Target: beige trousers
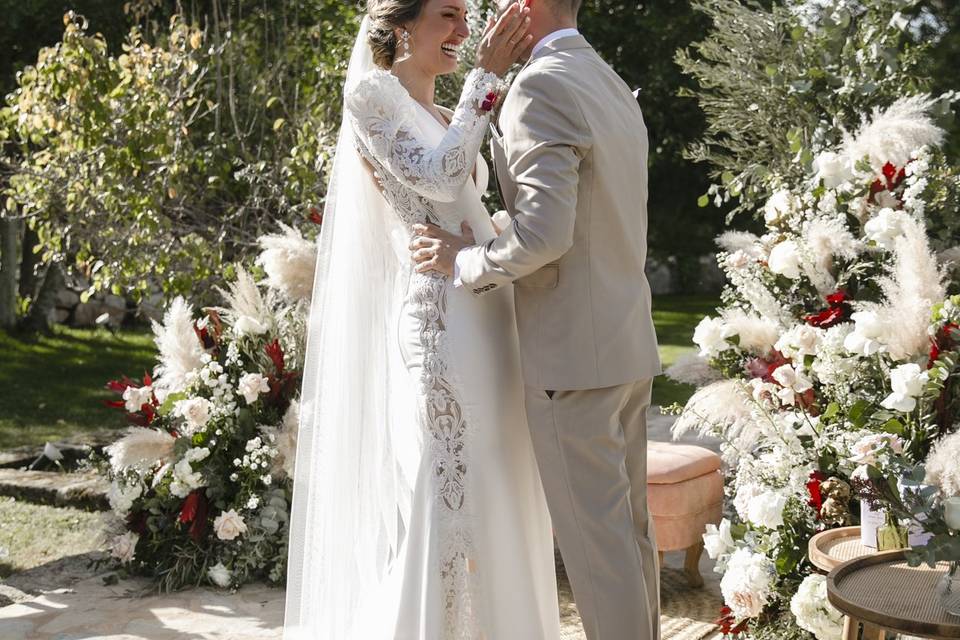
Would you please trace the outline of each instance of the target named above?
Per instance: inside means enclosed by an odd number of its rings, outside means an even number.
[[[646,379],[609,388],[550,392],[526,387],[526,408],[535,452],[558,544],[588,640],[660,640],[659,562],[646,497],[646,460],[647,450],[646,411],[651,401],[652,379]]]

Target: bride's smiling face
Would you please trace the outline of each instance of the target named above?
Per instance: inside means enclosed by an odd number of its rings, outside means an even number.
[[[467,22],[467,8],[465,0],[425,0],[420,16],[409,25],[411,57],[402,63],[414,65],[429,75],[449,74],[457,70],[459,62],[459,49],[470,34]],[[398,60],[405,55],[401,44],[397,53]],[[402,43],[400,35],[403,31],[398,31],[398,42]]]

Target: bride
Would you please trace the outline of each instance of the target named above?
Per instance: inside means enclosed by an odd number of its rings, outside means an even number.
[[[435,78],[457,70],[457,49],[468,35],[465,0],[371,0],[350,61],[345,88],[344,114],[324,215],[308,335],[290,528],[284,640],[558,640],[560,633],[551,525],[526,420],[511,286],[478,299],[440,273],[415,269],[410,254],[411,225],[430,222],[457,233],[467,223],[481,243],[497,232],[482,203],[489,175],[479,152],[502,74],[531,48],[526,9],[517,3],[488,23],[477,52],[478,65],[468,73],[459,104],[453,112],[433,105]]]

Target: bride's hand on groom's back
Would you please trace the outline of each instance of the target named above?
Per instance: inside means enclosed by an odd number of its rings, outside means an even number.
[[[533,36],[527,33],[530,23],[529,8],[516,3],[511,3],[509,8],[498,18],[490,18],[479,43],[476,57],[477,65],[494,74],[502,77],[511,66],[525,55],[529,55],[533,45]]]

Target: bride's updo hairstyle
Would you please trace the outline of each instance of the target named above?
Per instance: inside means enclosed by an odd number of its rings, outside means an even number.
[[[398,40],[395,33],[395,29],[402,28],[404,24],[417,19],[421,13],[425,0],[367,0],[367,11],[370,21],[368,39],[373,55],[374,61],[380,68],[388,69],[392,67],[397,54]]]

